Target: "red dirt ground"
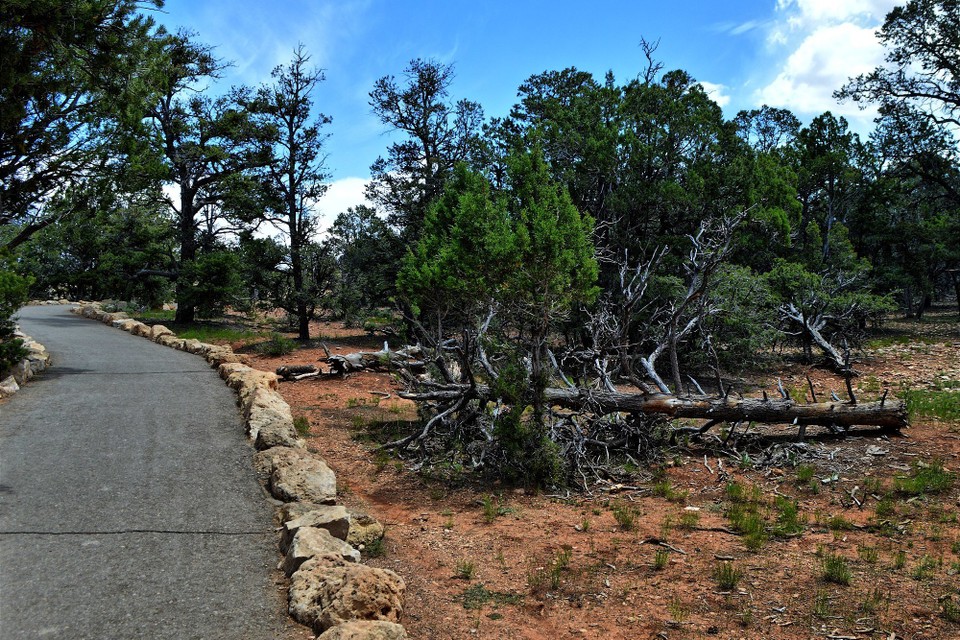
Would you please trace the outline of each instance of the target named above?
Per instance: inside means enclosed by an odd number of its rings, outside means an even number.
[[[436,639],[681,638],[885,638],[960,638],[960,603],[960,480],[944,493],[914,497],[896,494],[877,511],[880,498],[915,464],[940,459],[948,471],[960,471],[960,422],[918,417],[901,438],[866,436],[807,442],[814,478],[800,481],[797,467],[752,468],[694,445],[679,449],[658,468],[641,470],[629,484],[594,486],[589,494],[544,495],[504,486],[428,478],[407,469],[409,462],[373,454],[368,432],[371,423],[416,419],[415,407],[396,396],[397,388],[387,374],[361,373],[342,379],[310,379],[279,386],[295,413],[310,419],[309,447],[323,455],[337,475],[343,503],[366,510],[388,527],[383,553],[367,562],[397,571],[407,583],[404,624],[412,638]],[[888,331],[913,335],[911,342],[870,349],[856,365],[862,374],[855,380],[860,398],[877,398],[884,389],[960,389],[960,329],[955,314],[944,313],[924,323],[895,323]],[[724,515],[732,503],[727,486],[733,481],[758,491],[759,510],[770,527],[776,519],[775,497],[788,496],[797,501],[804,532],[793,537],[772,538],[750,551]],[[792,364],[762,380],[771,393],[778,375],[789,390],[805,386],[809,374],[819,392],[832,389],[844,396],[842,380],[822,370]],[[326,323],[314,328],[334,352],[378,349],[382,341]],[[302,349],[281,358],[253,357],[253,366],[270,371],[283,364],[311,364],[324,355],[321,349]],[[823,580],[823,557],[839,553],[852,573],[848,586]],[[733,590],[722,591],[713,575],[725,557],[743,575]],[[615,520],[614,509],[638,514],[632,529]],[[653,566],[658,553],[666,566]]]

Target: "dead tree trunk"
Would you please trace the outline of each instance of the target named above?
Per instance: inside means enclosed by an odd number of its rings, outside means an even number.
[[[787,318],[800,326],[803,335],[819,348],[824,354],[831,368],[838,373],[845,373],[847,369],[845,359],[835,347],[823,336],[822,331],[826,326],[828,319],[824,316],[819,314],[811,318],[806,316],[792,304],[788,304],[781,309],[782,314]]]
[[[789,399],[765,399],[700,396],[679,396],[664,394],[635,394],[551,388],[545,391],[546,400],[552,405],[581,410],[587,410],[598,415],[614,413],[657,414],[672,418],[705,419],[720,422],[753,421],[768,424],[819,425],[828,427],[875,426],[895,432],[909,425],[905,404],[897,399],[862,404],[838,402],[805,404],[799,404]],[[422,401],[429,400],[448,401],[471,396],[480,400],[494,400],[487,386],[451,385],[421,393],[401,393],[401,397]]]

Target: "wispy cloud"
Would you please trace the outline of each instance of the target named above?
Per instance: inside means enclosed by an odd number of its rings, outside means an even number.
[[[753,19],[742,22],[723,22],[712,25],[709,29],[714,32],[736,36],[743,35],[763,28],[769,25],[770,21],[768,20]]]
[[[290,61],[294,48],[300,43],[304,44],[315,67],[327,68],[340,51],[350,47],[364,27],[363,17],[371,5],[370,0],[326,0],[322,1],[296,0],[284,3],[283,10],[279,10],[272,3],[252,2],[237,5],[229,0],[209,0],[196,6],[203,12],[204,31],[199,37],[202,41],[215,46],[217,55],[233,64],[228,76],[233,82],[255,85],[268,80],[273,69]],[[188,11],[178,9],[175,15],[188,15]],[[170,9],[177,0],[167,0]]]

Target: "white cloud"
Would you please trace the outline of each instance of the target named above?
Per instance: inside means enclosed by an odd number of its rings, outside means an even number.
[[[704,91],[718,106],[723,107],[730,103],[731,97],[726,93],[727,89],[726,85],[703,81],[699,81],[698,84],[700,84]]]
[[[883,49],[876,39],[873,29],[860,27],[849,23],[819,28],[806,37],[781,66],[779,73],[770,83],[756,92],[757,103],[789,108],[804,113],[816,113],[830,110],[836,113],[858,116],[864,115],[852,104],[838,104],[832,96],[833,91],[837,90],[852,77],[870,71],[882,61]]]
[[[828,110],[847,117],[852,124],[867,128],[876,111],[861,111],[853,104],[839,104],[831,95],[851,78],[871,70],[883,62],[884,51],[875,35],[888,12],[897,4],[899,0],[776,0],[777,18],[770,24],[767,34],[767,57],[771,62],[769,75],[757,83],[762,87],[753,93],[756,106],[763,104],[791,109],[801,115],[816,115]]]
[[[364,190],[369,179],[358,177],[347,177],[332,182],[326,192],[317,202],[318,220],[318,230],[321,234],[325,234],[339,213],[344,212],[349,208],[361,204],[369,204],[364,195]]]
[[[899,0],[796,0],[795,4],[799,13],[791,17],[797,24],[811,23],[816,24],[844,22],[859,19],[865,19],[877,24],[881,22],[889,11],[897,4]]]

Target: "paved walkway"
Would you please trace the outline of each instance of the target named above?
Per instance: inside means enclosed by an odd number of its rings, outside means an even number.
[[[254,479],[251,448],[246,442],[233,395],[201,358],[167,348],[70,313],[66,306],[27,307],[19,313],[23,331],[46,346],[54,366],[0,406],[0,638],[140,639],[287,638],[297,635],[285,615],[272,570],[277,561],[269,500]]]

